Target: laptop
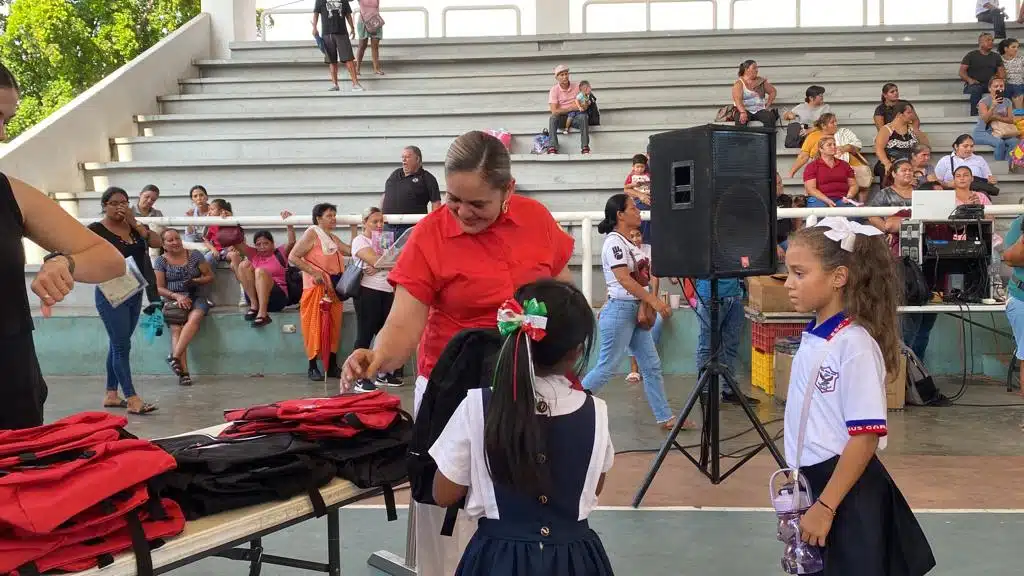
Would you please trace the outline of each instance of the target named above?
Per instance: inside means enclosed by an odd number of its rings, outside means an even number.
[[[913,220],[924,221],[947,220],[956,208],[955,195],[955,190],[915,190],[912,195],[911,207],[912,211],[911,216]]]

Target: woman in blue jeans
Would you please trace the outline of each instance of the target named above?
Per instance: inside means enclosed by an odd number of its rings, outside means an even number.
[[[994,156],[997,161],[1003,161],[1008,160],[1009,154],[1017,145],[1019,141],[1017,136],[1001,138],[993,135],[992,123],[997,121],[1009,125],[1009,128],[1013,128],[1016,120],[1013,113],[1013,105],[1009,97],[1005,96],[1005,82],[1002,78],[994,77],[988,83],[989,93],[982,98],[978,105],[978,120],[972,134],[977,144],[989,145],[994,148]]]
[[[131,339],[139,318],[142,306],[142,291],[115,307],[110,304],[98,286],[95,291],[95,305],[109,337],[109,347],[106,363],[106,393],[103,406],[109,408],[126,408],[129,413],[139,415],[151,413],[158,408],[154,405],[144,402],[133,387],[130,360]],[[109,187],[101,197],[103,216],[101,221],[88,225],[91,230],[115,246],[125,258],[131,258],[150,284],[151,294],[155,294],[155,282],[148,252],[149,247],[159,248],[162,244],[160,236],[136,221],[126,192],[121,188]],[[159,296],[150,296],[151,301],[158,302]],[[119,387],[125,398],[119,397]]]
[[[637,360],[647,398],[657,423],[669,430],[674,426],[674,419],[666,398],[659,356],[650,330],[639,327],[637,320],[641,302],[646,303],[665,319],[672,315],[671,308],[644,287],[650,282],[649,258],[628,240],[630,233],[641,226],[641,214],[633,200],[623,193],[612,196],[606,203],[604,220],[598,225],[599,232],[607,235],[602,251],[602,264],[608,291],[608,299],[601,311],[598,324],[600,333],[599,359],[595,368],[587,374],[582,383],[585,389],[596,392],[610,380],[614,371],[622,365],[628,351]]]

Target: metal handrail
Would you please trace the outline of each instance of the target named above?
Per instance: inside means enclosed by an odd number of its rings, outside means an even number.
[[[636,4],[641,3],[645,4],[645,31],[651,31],[651,4],[658,3],[691,3],[704,2],[712,4],[712,24],[711,29],[717,29],[717,24],[718,0],[585,0],[582,6],[582,29],[583,33],[587,33],[587,19],[588,7],[592,5]]]
[[[261,13],[261,29],[263,33],[260,39],[266,42],[266,19],[269,15],[278,14],[312,14],[311,10],[307,9],[281,9],[281,7],[297,3],[295,2],[289,2],[278,7],[266,9]],[[424,38],[430,38],[430,15],[429,10],[424,7],[381,7],[378,12],[385,13],[417,12],[423,14],[424,20]],[[353,10],[353,16],[359,13],[358,7]]]
[[[502,10],[511,10],[515,13],[516,21],[516,36],[522,35],[521,11],[519,6],[511,4],[503,4],[501,5],[468,5],[448,6],[442,9],[441,20],[442,29],[441,34],[442,37],[447,37],[446,20],[447,22],[447,13],[455,11],[479,11]]]

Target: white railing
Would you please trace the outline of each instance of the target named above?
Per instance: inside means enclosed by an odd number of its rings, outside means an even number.
[[[521,12],[519,6],[511,4],[505,4],[501,5],[466,5],[448,6],[442,9],[441,18],[441,37],[447,37],[447,16],[450,12],[463,11],[498,11],[509,10],[513,11],[515,15],[516,31],[515,35],[518,36],[522,35],[522,23]]]
[[[718,9],[717,0],[585,0],[582,6],[582,30],[585,34],[588,30],[588,8],[593,5],[608,5],[639,4],[641,3],[645,5],[645,31],[652,31],[651,5],[657,3],[710,3],[712,6],[711,29],[717,29],[717,15]],[[731,28],[732,22],[730,17],[730,26]]]
[[[305,0],[298,0],[277,6],[272,8],[264,9],[260,15],[260,40],[266,40],[268,19],[274,15],[303,14],[312,14],[311,10],[307,8],[303,9],[289,8],[283,8]],[[423,14],[423,24],[424,22],[423,38],[430,38],[430,13],[427,8],[419,6],[414,6],[410,7],[383,7],[379,8],[379,12],[384,13],[406,13],[411,12]],[[354,7],[353,18],[359,12],[358,7]],[[521,32],[517,26],[517,36]]]
[[[554,219],[561,224],[571,227],[580,226],[581,279],[581,289],[588,301],[592,303],[593,261],[594,250],[593,241],[594,223],[603,220],[603,212],[591,211],[575,212],[552,212]],[[294,216],[284,221],[278,216],[234,216],[229,218],[209,217],[169,217],[151,218],[139,217],[138,221],[145,224],[165,226],[182,227],[189,225],[236,225],[246,227],[266,226],[279,228],[288,225],[305,227],[310,225],[309,216]],[[849,208],[778,208],[778,218],[805,218],[812,215],[818,216],[839,215],[853,217],[889,216],[907,208],[904,207],[853,207]],[[1024,205],[1017,204],[985,205],[985,213],[996,216],[1015,216],[1024,213]],[[362,222],[362,216],[354,214],[345,215],[339,214],[336,219],[339,226],[348,226],[354,236]],[[393,224],[413,224],[422,219],[423,215],[387,215],[386,222]],[[98,217],[78,219],[81,223],[98,222]],[[649,212],[643,212],[644,220],[651,218]]]

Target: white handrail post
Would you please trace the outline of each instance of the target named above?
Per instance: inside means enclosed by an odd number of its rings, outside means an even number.
[[[645,30],[649,32],[651,29],[651,0],[645,0]]]
[[[582,220],[581,232],[582,238],[582,246],[581,289],[588,303],[593,304],[592,296],[593,254],[592,238],[593,228],[593,222],[591,216],[585,216]]]

